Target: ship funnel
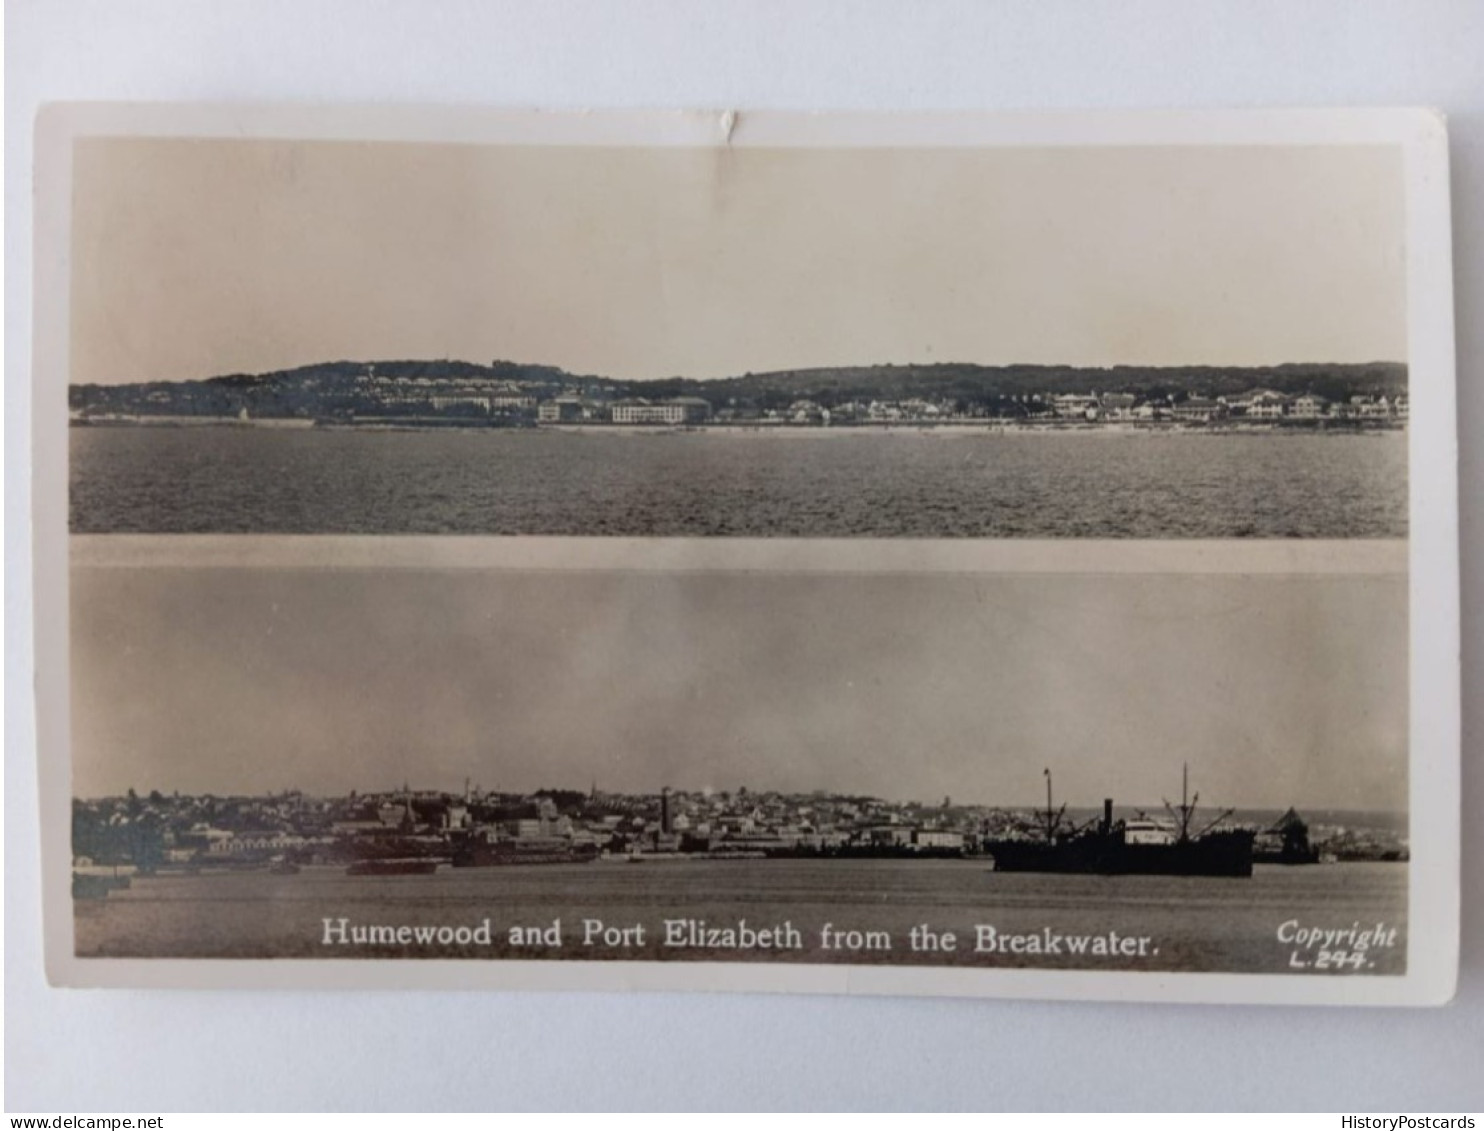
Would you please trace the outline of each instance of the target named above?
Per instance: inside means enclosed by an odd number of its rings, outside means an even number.
[[[1113,800],[1105,797],[1103,807],[1102,831],[1105,835],[1111,832],[1113,825]]]

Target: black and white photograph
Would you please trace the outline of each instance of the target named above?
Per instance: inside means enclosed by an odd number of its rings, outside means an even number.
[[[960,147],[952,149],[696,146],[425,145],[80,137],[73,155],[70,526],[73,533],[993,539],[1406,539],[1408,417],[1403,151],[1399,146]]]
[[[1456,976],[1457,813],[1441,805],[1458,757],[1415,681],[1418,548],[1450,536],[1418,451],[1451,410],[1452,370],[1433,330],[1448,278],[1430,243],[1448,215],[1431,182],[1442,128],[1424,114],[1029,122],[1005,116],[497,115],[476,121],[429,113],[427,130],[372,133],[357,119],[216,129],[202,114],[52,121],[60,310],[42,424],[58,445],[46,512],[66,560],[48,829],[50,970],[65,985],[269,984],[275,968],[305,986],[330,964],[374,985],[632,986],[1219,1000],[1436,1002]]]

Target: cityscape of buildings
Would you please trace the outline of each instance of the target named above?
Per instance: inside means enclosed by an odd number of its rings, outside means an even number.
[[[76,868],[128,865],[144,870],[350,864],[391,859],[466,862],[553,862],[619,858],[857,856],[975,856],[990,841],[1045,838],[1049,814],[1032,809],[960,804],[947,796],[937,803],[902,802],[819,791],[799,795],[767,791],[662,790],[652,795],[552,789],[525,794],[484,791],[470,784],[460,793],[408,789],[316,798],[294,791],[258,796],[138,794],[74,801],[72,837]],[[1380,816],[1370,823],[1310,825],[1313,846],[1334,859],[1403,859],[1406,854],[1406,833]],[[1282,828],[1270,818],[1247,823],[1260,836],[1277,836]],[[1057,826],[1071,830],[1097,816],[1061,813]],[[1165,814],[1140,814],[1156,829]]]
[[[909,423],[922,425],[981,422],[987,420],[1076,423],[1155,422],[1209,423],[1214,422],[1401,422],[1408,419],[1409,407],[1406,395],[1354,394],[1347,400],[1331,400],[1315,392],[1292,396],[1266,388],[1231,397],[1140,397],[1132,393],[1037,394],[990,409],[949,399],[849,400],[830,407],[803,397],[783,408],[715,407],[701,397],[679,397],[658,402],[640,399],[609,402],[587,399],[570,393],[539,402],[529,398],[539,424],[599,423],[693,425],[710,423],[827,426]],[[467,394],[467,403],[483,405],[488,412],[498,411],[497,398]]]

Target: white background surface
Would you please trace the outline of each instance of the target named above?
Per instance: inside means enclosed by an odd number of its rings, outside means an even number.
[[[1064,3],[721,4],[218,2],[208,5],[28,0],[7,4],[6,203],[6,1109],[35,1111],[689,1106],[1289,1108],[1441,1110],[1484,1106],[1484,868],[1479,742],[1484,730],[1477,666],[1481,637],[1481,477],[1484,233],[1484,6],[1472,2]],[[28,497],[31,124],[41,101],[89,99],[464,103],[500,106],[644,106],[883,109],[1431,105],[1449,114],[1452,143],[1460,398],[1464,640],[1464,957],[1457,1001],[1431,1011],[1171,1007],[697,995],[304,994],[91,992],[49,990],[41,974],[34,750],[30,720]]]

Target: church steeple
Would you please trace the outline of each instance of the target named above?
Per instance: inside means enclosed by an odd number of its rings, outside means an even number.
[[[404,779],[403,791],[404,795],[404,810],[400,825],[402,831],[410,832],[416,827],[416,819],[412,804],[410,788]]]

